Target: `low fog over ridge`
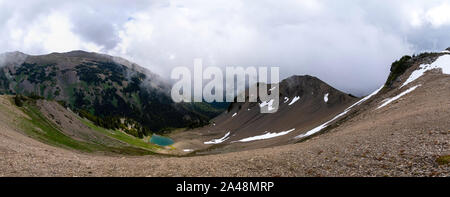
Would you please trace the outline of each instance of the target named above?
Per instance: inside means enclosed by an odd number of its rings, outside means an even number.
[[[34,55],[56,52],[64,52],[78,49],[120,56],[137,63],[164,77],[168,77],[172,68],[179,66],[187,66],[192,67],[194,58],[203,58],[203,66],[280,66],[280,79],[295,75],[306,74],[316,76],[340,90],[360,96],[368,94],[384,82],[389,72],[390,64],[405,54],[417,53],[428,50],[439,51],[450,46],[450,11],[450,3],[444,0],[424,1],[334,1],[330,0],[316,1],[312,0],[298,1],[291,0],[281,1],[243,1],[231,0],[203,1],[136,1],[132,5],[124,1],[85,1],[69,2],[32,0],[21,4],[4,0],[0,0],[0,27],[4,30],[0,34],[0,52],[19,51]]]

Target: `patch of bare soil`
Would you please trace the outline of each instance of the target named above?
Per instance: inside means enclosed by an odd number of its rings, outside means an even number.
[[[126,143],[116,140],[98,132],[93,130],[81,122],[78,116],[72,112],[66,109],[54,101],[38,100],[37,105],[41,113],[49,120],[60,129],[63,133],[72,138],[80,141],[100,143],[105,145],[112,146],[127,145]]]

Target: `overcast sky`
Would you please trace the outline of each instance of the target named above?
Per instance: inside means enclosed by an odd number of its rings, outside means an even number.
[[[450,0],[372,0],[317,0],[190,0],[156,1],[81,0],[77,1],[43,0],[0,0],[0,52],[19,51],[30,54],[42,54],[75,50],[82,50],[105,53],[126,58],[143,66],[167,78],[174,66],[192,66],[194,58],[203,58],[204,66],[280,66],[281,79],[289,76],[307,74],[316,76],[338,89],[360,96],[368,93],[383,84],[389,72],[390,63],[404,55],[428,50],[439,51],[450,46]]]

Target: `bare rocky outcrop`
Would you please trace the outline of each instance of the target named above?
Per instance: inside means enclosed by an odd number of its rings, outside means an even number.
[[[293,76],[281,81],[279,85],[279,109],[274,113],[260,113],[263,101],[258,98],[258,103],[248,102],[235,102],[231,104],[227,111],[213,120],[214,125],[193,131],[195,133],[199,133],[200,135],[219,138],[230,132],[230,137],[222,143],[218,144],[213,144],[205,150],[199,150],[196,154],[206,154],[245,150],[268,147],[283,145],[295,142],[294,137],[307,132],[318,125],[332,118],[357,101],[357,98],[344,93],[334,88],[317,78],[309,75],[303,76]],[[256,140],[244,143],[239,142],[239,140],[255,136],[259,136],[269,133],[277,133],[291,131],[284,135],[264,140]]]

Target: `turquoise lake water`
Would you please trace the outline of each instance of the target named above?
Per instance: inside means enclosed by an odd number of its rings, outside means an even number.
[[[149,141],[151,143],[161,146],[166,146],[171,145],[175,142],[173,140],[167,137],[165,137],[157,135],[152,135],[152,136]]]

